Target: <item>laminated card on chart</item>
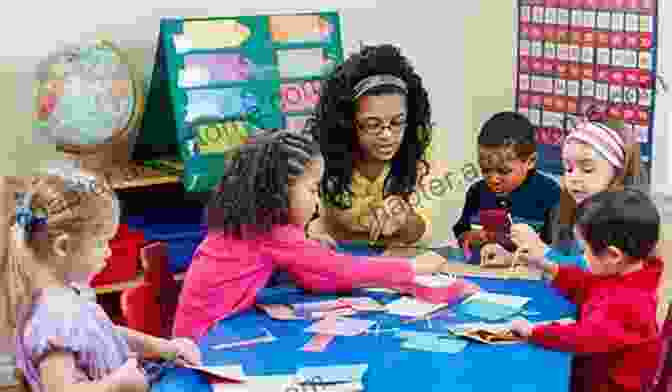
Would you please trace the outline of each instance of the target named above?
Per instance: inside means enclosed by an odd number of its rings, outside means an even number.
[[[339,15],[335,11],[298,14],[176,19],[162,19],[145,114],[139,131],[133,144],[133,159],[138,161],[179,160],[185,164],[181,179],[188,192],[208,192],[217,184],[224,173],[225,162],[236,147],[251,140],[262,130],[273,129],[301,130],[317,102],[321,83],[327,73],[344,60]]]

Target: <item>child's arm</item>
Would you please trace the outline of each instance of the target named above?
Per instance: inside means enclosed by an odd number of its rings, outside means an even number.
[[[158,358],[175,360],[176,359],[195,365],[200,365],[201,357],[200,350],[193,341],[183,338],[178,338],[169,340],[148,335],[138,331],[121,326],[116,326],[117,330],[125,337],[130,347],[131,351],[139,353],[142,357],[151,358]]]
[[[559,265],[553,262],[548,262],[550,266],[551,270],[545,270],[549,274],[553,286],[561,292],[567,299],[576,304],[582,304],[585,300],[585,289],[592,276],[589,272],[585,271],[577,266],[571,265]]]
[[[596,308],[577,323],[567,324],[554,324],[534,327],[529,340],[546,348],[582,354],[602,353],[622,350],[627,347],[637,345],[653,339],[658,335],[655,320],[655,306],[648,306],[639,301],[634,301],[628,304],[610,304]]]
[[[463,234],[471,230],[471,225],[470,218],[478,212],[480,206],[479,191],[478,191],[480,182],[477,182],[468,189],[465,200],[465,204],[463,208],[462,213],[457,223],[453,227],[455,238],[459,240]]]
[[[64,351],[56,351],[49,354],[41,361],[39,366],[40,378],[46,392],[143,392],[149,389],[144,373],[139,369],[137,360],[133,357],[118,369],[98,380],[89,381],[87,376],[77,366],[74,354]]]

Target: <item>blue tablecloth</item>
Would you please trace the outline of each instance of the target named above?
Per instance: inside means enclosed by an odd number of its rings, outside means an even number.
[[[571,354],[542,349],[528,344],[504,345],[500,346],[470,343],[463,352],[455,354],[409,351],[400,348],[400,340],[392,334],[366,335],[351,337],[336,337],[322,353],[310,353],[299,350],[313,335],[302,331],[311,321],[276,321],[255,309],[222,322],[199,342],[207,365],[242,364],[246,375],[294,374],[298,367],[324,365],[367,363],[369,367],[363,382],[367,391],[502,391],[531,392],[540,390],[566,392],[569,388]],[[506,280],[473,279],[487,291],[532,297],[525,309],[541,313],[527,316],[529,320],[550,320],[575,315],[575,307],[557,294],[543,282]],[[279,340],[250,347],[218,351],[208,348],[218,343],[226,332],[261,327],[266,327]],[[153,386],[153,392],[210,391],[210,387],[203,377],[188,369],[169,370],[161,382]],[[264,290],[258,301],[264,303],[293,303],[318,299],[292,287],[275,287]],[[399,318],[388,314],[371,314],[352,316],[381,320],[383,328],[399,326]],[[386,303],[397,297],[380,293],[356,292],[352,295],[369,295]],[[404,324],[402,328],[412,330],[428,330],[426,321],[413,324]],[[447,325],[432,321],[432,331],[440,332]],[[458,315],[459,321],[474,321],[466,316]],[[319,299],[333,298],[322,295]]]

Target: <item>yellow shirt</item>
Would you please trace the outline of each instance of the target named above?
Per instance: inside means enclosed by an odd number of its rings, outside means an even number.
[[[354,232],[367,233],[370,229],[373,209],[382,206],[384,182],[390,170],[390,166],[386,165],[384,169],[378,177],[371,181],[353,168],[353,173],[351,187],[352,192],[351,203],[351,208],[343,210],[337,207],[326,206],[328,215],[333,217],[343,226]],[[425,223],[426,230],[420,240],[427,238],[431,232],[429,206],[425,204],[419,208],[413,208],[417,215],[421,217]],[[417,193],[411,196],[412,206],[418,202],[413,203],[414,198],[419,197]],[[422,183],[429,184],[428,177],[426,176]]]

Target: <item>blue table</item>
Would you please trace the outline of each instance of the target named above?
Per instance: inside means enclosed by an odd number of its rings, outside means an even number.
[[[531,392],[540,390],[566,392],[569,388],[571,354],[542,349],[528,344],[504,345],[499,346],[470,343],[463,352],[455,354],[409,351],[400,348],[400,340],[391,334],[336,337],[323,353],[310,353],[299,350],[313,335],[302,331],[311,321],[277,321],[256,310],[251,310],[228,320],[224,320],[199,342],[207,365],[242,364],[246,375],[294,374],[298,367],[337,364],[367,363],[369,367],[363,382],[367,391],[501,391]],[[575,307],[540,281],[528,281],[472,279],[488,291],[532,297],[526,308],[542,313],[537,316],[527,316],[531,320],[555,319],[575,315]],[[245,348],[215,351],[208,348],[218,343],[218,337],[230,330],[255,328],[266,327],[279,340]],[[203,377],[188,369],[174,369],[167,372],[162,381],[153,387],[153,392],[176,392],[180,391],[209,392],[210,388]],[[307,296],[299,289],[288,287],[276,287],[264,290],[260,298],[261,303],[293,303],[318,299],[316,296]],[[399,326],[399,320],[396,316],[374,313],[352,316],[382,320],[383,328]],[[387,302],[397,297],[388,294],[356,292],[352,295],[368,295]],[[402,328],[412,330],[428,330],[427,322],[405,324]],[[432,322],[432,331],[440,331],[442,326],[439,322]],[[460,321],[474,321],[466,316],[458,315]],[[322,295],[319,300],[333,297]]]

